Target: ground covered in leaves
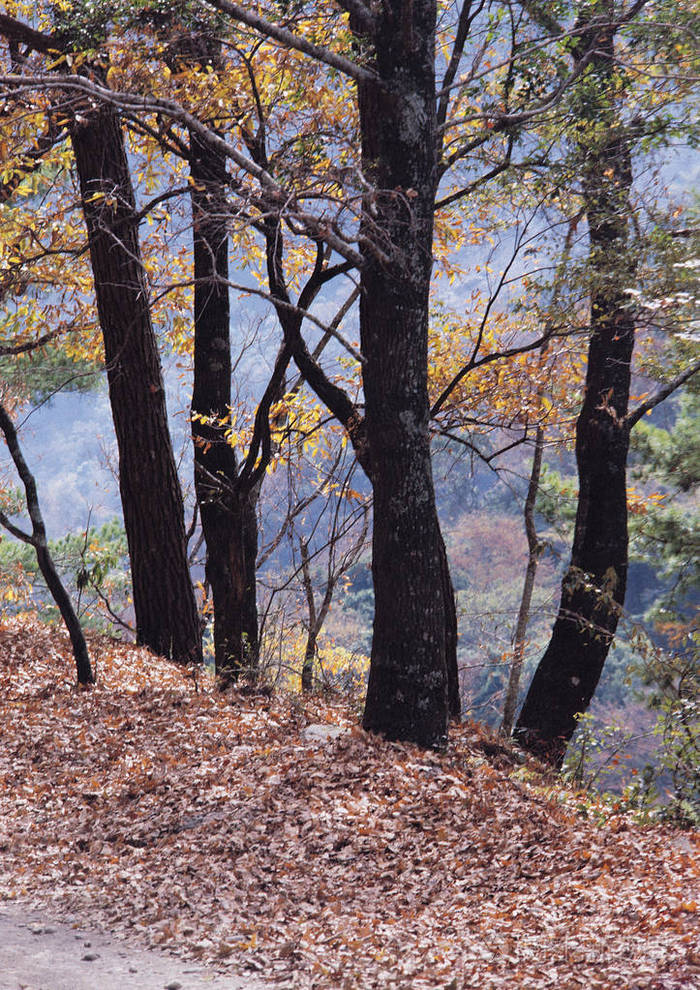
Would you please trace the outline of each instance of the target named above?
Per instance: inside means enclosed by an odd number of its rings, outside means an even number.
[[[469,725],[454,731],[447,754],[433,754],[366,735],[339,704],[219,694],[147,652],[102,639],[91,642],[99,684],[88,692],[76,689],[67,638],[37,625],[7,619],[0,628],[0,900],[14,900],[233,971],[249,971],[280,986],[331,988],[560,988],[639,988],[665,990],[700,987],[698,835],[664,829],[642,830],[619,817],[599,826],[577,814],[571,794],[522,780],[527,773]],[[323,744],[305,739],[304,726],[321,722],[348,726],[349,732]]]

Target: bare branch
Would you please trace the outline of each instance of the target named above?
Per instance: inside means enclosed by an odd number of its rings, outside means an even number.
[[[59,38],[38,31],[13,17],[0,13],[0,34],[11,40],[24,44],[35,50],[45,54],[62,52],[65,48]]]
[[[700,359],[666,385],[661,388],[653,395],[636,407],[636,409],[629,413],[627,417],[627,421],[630,429],[634,427],[645,414],[649,412],[672,394],[679,388],[693,377],[700,369]]]
[[[55,339],[61,332],[56,330],[44,335],[36,340],[16,345],[8,345],[0,344],[0,357],[12,355],[17,355],[35,350]]]
[[[293,49],[335,69],[356,81],[378,83],[379,79],[374,73],[360,66],[348,59],[295,34],[291,31],[273,23],[229,0],[204,0],[208,5],[227,14],[235,20],[248,26],[264,37],[272,38],[286,47]]]
[[[482,185],[494,178],[510,167],[514,142],[513,135],[508,135],[508,143],[504,159],[490,170],[468,185],[436,202],[435,207],[436,210],[443,208],[469,195]],[[449,163],[453,161],[452,155]]]
[[[471,0],[465,0],[461,9],[455,37],[449,63],[444,76],[439,99],[437,114],[438,127],[445,123],[448,108],[450,91],[460,63],[472,20],[471,9],[472,5]],[[480,11],[483,7],[483,3],[479,7]]]
[[[33,536],[24,532],[13,524],[5,514],[4,512],[0,511],[0,523],[5,529],[22,542],[35,546],[37,545]]]
[[[251,491],[265,472],[270,461],[272,450],[269,419],[270,406],[278,397],[287,367],[292,355],[290,348],[286,342],[279,351],[271,377],[256,411],[253,432],[246,459],[241,468],[236,485],[239,491]]]

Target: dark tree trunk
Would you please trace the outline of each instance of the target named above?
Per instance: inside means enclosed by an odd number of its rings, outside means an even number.
[[[78,682],[84,686],[95,682],[92,670],[87,645],[79,619],[74,609],[69,595],[64,586],[56,569],[51,555],[46,545],[35,544],[35,548],[38,565],[53,599],[59,611],[70,638],[76,666]]]
[[[446,742],[448,717],[444,556],[436,512],[430,454],[427,379],[427,339],[436,163],[436,132],[434,54],[436,10],[433,0],[394,0],[377,9],[373,67],[383,82],[359,82],[359,98],[363,172],[374,188],[365,198],[362,228],[364,262],[361,279],[360,321],[368,451],[374,498],[373,561],[375,612],[370,672],[363,724],[366,729],[434,748]],[[377,251],[390,256],[385,262]]]
[[[457,722],[461,719],[462,707],[457,655],[458,637],[458,625],[455,594],[450,572],[445,544],[441,534],[441,568],[445,615],[445,637],[446,667],[448,690],[448,707],[450,719]]]
[[[309,694],[313,688],[313,675],[319,626],[310,567],[310,561],[307,544],[301,537],[299,543],[302,567],[302,580],[307,601],[308,617],[308,629],[301,678],[301,685],[302,693]]]
[[[255,572],[257,549],[256,487],[250,491],[239,490],[237,456],[225,436],[231,398],[230,316],[228,280],[228,245],[225,159],[200,142],[192,133],[190,165],[193,182],[191,195],[193,216],[195,296],[194,386],[192,400],[192,427],[195,456],[195,484],[207,550],[206,575],[213,595],[215,668],[224,685],[235,679],[244,667],[256,666],[258,653],[258,625]]]
[[[587,710],[602,672],[624,603],[628,563],[626,468],[629,440],[628,410],[631,360],[634,341],[634,320],[624,291],[633,275],[627,244],[630,190],[632,182],[629,137],[611,110],[611,75],[614,69],[614,36],[612,27],[598,41],[598,50],[588,80],[589,94],[594,91],[601,97],[587,108],[590,121],[589,144],[579,144],[584,201],[588,223],[591,290],[591,330],[584,402],[577,421],[576,454],[579,479],[579,496],[571,561],[563,581],[561,601],[550,643],[537,669],[515,729],[515,737],[536,756],[560,767],[577,723],[576,716]]]
[[[196,605],[187,562],[182,497],[168,428],[164,386],[141,261],[134,198],[123,138],[117,115],[108,107],[95,110],[87,108],[72,120],[71,133],[87,231],[108,376],[109,392],[119,453],[120,488],[131,566],[133,595],[138,641],[156,652],[182,663],[201,661],[201,639]]]
[[[511,735],[516,711],[528,624],[537,568],[543,545],[538,540],[535,523],[535,506],[541,475],[543,444],[543,429],[540,423],[537,430],[531,473],[523,515],[528,545],[528,559],[525,578],[513,641],[513,657],[510,669],[503,714],[499,734],[506,737]]]
[[[32,535],[26,534],[11,523],[4,513],[0,512],[0,521],[13,535],[34,547],[39,568],[46,582],[48,589],[58,608],[69,635],[76,665],[78,683],[84,685],[92,684],[94,680],[87,645],[80,623],[69,596],[56,569],[48,547],[45,525],[40,507],[35,479],[24,458],[14,425],[4,406],[0,402],[0,430],[4,434],[8,448],[25,490],[27,508],[32,525]]]

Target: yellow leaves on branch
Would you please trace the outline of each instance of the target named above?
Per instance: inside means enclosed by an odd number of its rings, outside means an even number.
[[[3,166],[0,177],[5,196],[0,208],[0,284],[4,290],[0,303],[0,338],[6,346],[24,345],[46,335],[48,328],[65,339],[64,347],[67,357],[87,357],[94,360],[98,339],[95,335],[96,319],[92,306],[92,280],[85,248],[85,235],[75,187],[71,179],[72,154],[67,140],[56,144],[38,158],[32,154],[48,127],[43,106],[39,100],[36,112],[27,114],[24,109],[5,119]]]
[[[574,340],[552,340],[544,353],[538,349],[510,356],[507,360],[497,355],[541,336],[541,325],[526,313],[492,312],[482,329],[487,302],[478,290],[473,290],[466,312],[458,314],[442,308],[434,312],[429,334],[429,379],[431,396],[436,397],[472,359],[477,364],[456,386],[439,418],[452,429],[479,419],[485,428],[510,428],[541,423],[551,429],[568,432],[571,424],[571,407],[577,388],[583,384],[585,342]]]
[[[651,510],[660,506],[668,499],[668,494],[656,491],[650,492],[643,492],[634,486],[627,486],[627,504],[629,515],[645,516]]]

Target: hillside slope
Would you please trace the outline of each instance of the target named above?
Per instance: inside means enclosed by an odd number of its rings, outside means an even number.
[[[489,746],[472,725],[455,731],[447,754],[428,753],[364,734],[340,705],[219,695],[148,652],[101,639],[91,642],[99,685],[87,693],[76,690],[67,640],[57,631],[11,619],[0,626],[0,899],[16,901],[237,972],[249,971],[288,987],[369,988],[631,988],[665,990],[700,987],[698,836],[665,829],[641,830],[621,818],[599,827],[576,814],[570,793],[523,784],[506,754],[485,757]],[[302,732],[309,722],[344,725],[349,731],[323,744]]]

